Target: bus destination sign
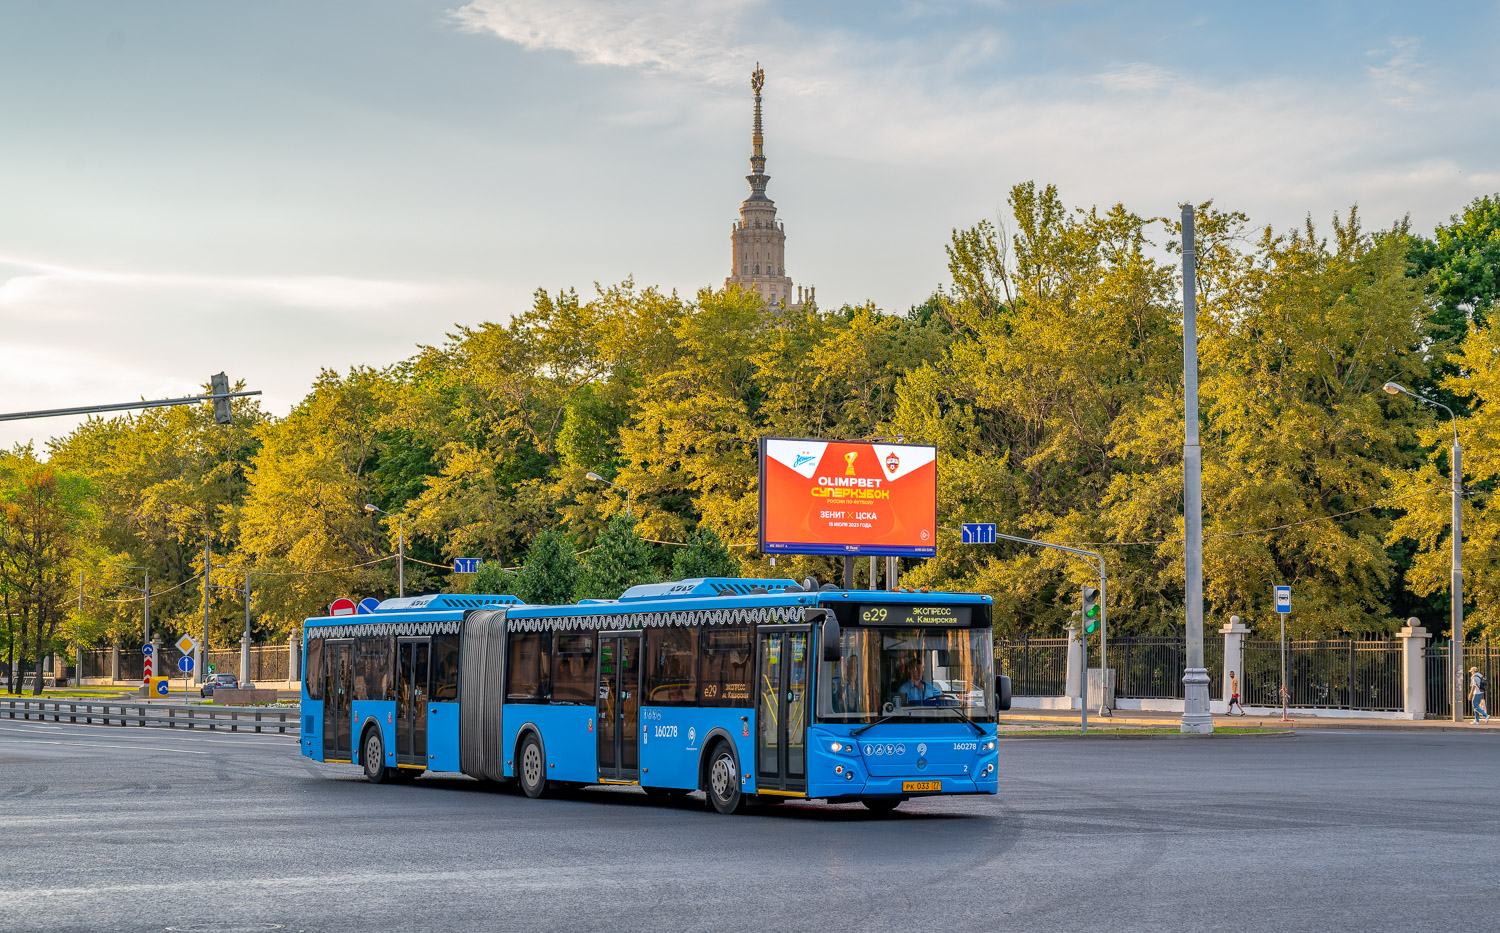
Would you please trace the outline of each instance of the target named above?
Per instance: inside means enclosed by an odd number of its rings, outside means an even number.
[[[865,624],[906,626],[936,624],[962,626],[971,625],[973,607],[961,605],[904,605],[882,604],[878,605],[863,605],[859,607],[859,621]]]

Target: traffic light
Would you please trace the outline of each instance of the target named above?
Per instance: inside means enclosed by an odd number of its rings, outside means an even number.
[[[214,420],[220,425],[229,425],[232,421],[230,399],[223,397],[230,392],[226,374],[222,372],[211,376],[211,383],[212,393],[215,397],[213,401]]]
[[[1102,613],[1099,603],[1100,589],[1092,587],[1083,587],[1082,592],[1082,615],[1084,622],[1084,629],[1087,634],[1093,634],[1099,627]]]

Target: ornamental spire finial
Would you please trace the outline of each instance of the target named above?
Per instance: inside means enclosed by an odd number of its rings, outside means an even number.
[[[751,74],[751,86],[754,96],[754,119],[752,139],[753,149],[751,158],[752,174],[747,177],[752,189],[751,200],[765,200],[765,189],[768,178],[764,172],[766,159],[763,150],[761,95],[765,79],[763,71],[758,62],[755,69]]]

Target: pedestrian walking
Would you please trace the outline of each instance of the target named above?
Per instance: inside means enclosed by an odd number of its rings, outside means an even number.
[[[1226,712],[1227,715],[1234,715],[1234,709],[1239,706],[1239,715],[1245,715],[1245,711],[1240,701],[1239,683],[1235,671],[1230,671],[1229,679],[1230,695],[1229,703]]]
[[[1469,670],[1470,678],[1469,698],[1474,716],[1473,724],[1479,724],[1481,715],[1484,722],[1488,723],[1490,719],[1485,700],[1485,690],[1487,686],[1487,679],[1479,672],[1477,667],[1471,666]]]

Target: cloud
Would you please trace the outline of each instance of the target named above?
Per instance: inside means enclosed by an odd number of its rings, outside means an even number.
[[[65,304],[72,297],[85,290],[97,296],[100,291],[112,291],[122,296],[152,292],[196,295],[201,302],[255,300],[316,310],[372,312],[448,296],[455,286],[417,282],[328,276],[224,276],[172,273],[121,272],[73,267],[52,262],[0,254],[0,309],[45,304]]]
[[[719,84],[733,83],[743,69],[733,36],[742,31],[752,13],[767,14],[763,0],[629,0],[617,3],[581,2],[536,3],[525,0],[475,0],[449,14],[466,31],[491,34],[529,49],[568,52],[584,64],[643,69],[650,72],[685,75]]]
[[[1275,74],[1235,81],[1136,60],[1091,73],[1062,62],[1052,71],[1024,74],[1005,66],[1004,9],[991,10],[989,23],[939,26],[937,33],[912,28],[893,34],[793,24],[759,0],[676,0],[660,4],[574,0],[565,4],[533,4],[515,0],[475,0],[450,14],[465,28],[534,49],[568,53],[584,64],[622,68],[669,80],[652,93],[681,92],[685,119],[718,125],[726,88],[742,83],[756,60],[766,63],[769,152],[773,166],[790,145],[830,160],[891,166],[900,172],[881,196],[899,214],[901,193],[937,188],[995,191],[1027,178],[1059,182],[1069,200],[1122,200],[1139,210],[1209,197],[1277,226],[1297,224],[1309,210],[1319,217],[1358,200],[1371,216],[1393,218],[1437,204],[1441,217],[1472,196],[1474,173],[1487,171],[1494,131],[1461,114],[1495,113],[1497,94],[1478,86],[1436,96],[1427,88],[1416,39],[1392,38],[1378,65],[1333,78]],[[1449,141],[1446,160],[1436,164],[1420,142],[1442,135]],[[980,203],[967,221],[992,214],[995,206]],[[931,9],[910,4],[907,13],[919,18]],[[1404,105],[1425,94],[1421,109]]]

